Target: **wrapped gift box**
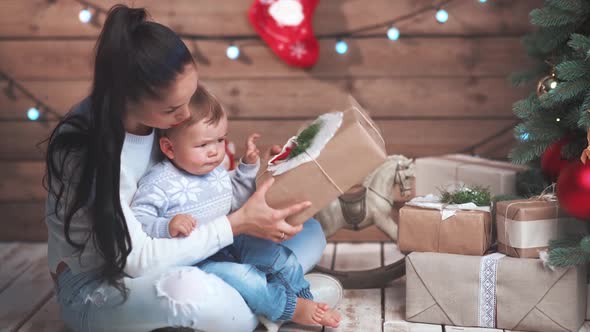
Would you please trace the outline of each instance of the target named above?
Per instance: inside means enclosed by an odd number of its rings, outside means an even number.
[[[436,209],[407,205],[400,209],[398,245],[402,252],[416,251],[421,252],[438,252],[468,255],[482,255],[488,250],[492,243],[492,222],[489,207],[478,210],[458,210],[443,220],[443,211]]]
[[[472,156],[457,154],[452,154],[436,157],[420,158],[416,159],[416,195],[421,196],[433,193],[438,193],[441,188],[444,189],[451,185],[461,186],[460,185],[489,187],[490,191],[492,195],[512,195],[516,194],[516,173],[526,169],[526,167],[512,164],[506,162],[494,161]]]
[[[498,253],[481,257],[434,253],[420,253],[414,252],[406,257],[406,320],[414,322],[506,329],[512,330],[556,332],[568,331],[577,332],[584,321],[586,310],[586,266],[552,270],[544,267],[541,260],[511,258]]]
[[[555,200],[538,199],[529,199],[506,201],[501,201],[497,203],[495,208],[498,243],[498,251],[513,257],[528,258],[538,258],[540,252],[546,250],[549,246],[549,241],[588,233],[588,223],[578,221],[566,215],[559,207],[559,203]]]
[[[386,159],[385,144],[379,131],[367,114],[351,97],[349,106],[345,111],[326,114],[330,119],[341,115],[342,120],[336,131],[323,147],[316,157],[311,153],[304,153],[275,167],[267,163],[261,170],[257,178],[258,185],[270,177],[274,177],[275,181],[267,193],[267,202],[271,207],[279,209],[304,201],[312,201],[311,207],[286,219],[292,225],[302,224],[316,213],[354,185],[362,182],[366,176],[383,163]],[[313,148],[318,139],[314,139]]]

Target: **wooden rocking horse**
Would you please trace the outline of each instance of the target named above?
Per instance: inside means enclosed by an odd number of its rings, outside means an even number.
[[[390,155],[385,162],[366,178],[362,185],[357,185],[316,214],[316,218],[322,225],[327,238],[342,228],[354,230],[360,230],[374,224],[395,242],[397,242],[397,223],[392,219],[391,212],[394,206],[393,199],[394,188],[399,188],[401,195],[409,195],[411,191],[409,179],[414,176],[413,160],[400,155]],[[330,274],[339,279],[345,288],[372,288],[381,287],[387,282],[405,275],[405,264],[403,258],[391,264],[371,270],[355,271],[337,271],[318,266],[315,270],[319,272]]]

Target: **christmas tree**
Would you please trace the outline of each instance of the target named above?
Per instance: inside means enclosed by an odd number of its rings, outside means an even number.
[[[590,167],[590,161],[584,165],[579,161],[588,145],[588,132],[590,122],[590,0],[547,0],[542,8],[530,12],[531,23],[536,27],[535,31],[524,38],[524,45],[529,56],[537,60],[537,65],[531,70],[513,76],[513,82],[518,85],[539,77],[536,89],[526,98],[515,103],[513,108],[516,115],[522,122],[515,127],[515,133],[518,143],[510,154],[511,161],[521,164],[529,164],[534,168],[520,178],[529,182],[521,192],[532,193],[557,180],[557,193],[561,206],[578,219],[588,222],[590,218],[586,212],[580,212],[580,203],[590,207],[590,198],[583,195],[583,188],[590,184],[574,183],[584,174],[588,174],[586,166]],[[552,241],[548,259],[551,266],[569,266],[590,262],[590,235],[584,238],[558,239]],[[577,187],[572,189],[572,181]],[[533,186],[536,190],[529,190]],[[544,181],[548,182],[540,185]]]

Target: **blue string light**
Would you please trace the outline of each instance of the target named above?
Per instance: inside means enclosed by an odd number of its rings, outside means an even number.
[[[347,53],[348,49],[348,46],[346,42],[342,40],[339,40],[335,45],[335,49],[338,54],[343,54]]]
[[[485,3],[488,1],[486,0],[477,0],[481,3]]]
[[[529,135],[528,133],[524,133],[520,135],[520,139],[523,141],[527,141],[529,139]]]
[[[387,34],[388,39],[392,41],[398,40],[400,36],[400,30],[394,27],[392,27],[388,29]]]
[[[445,23],[448,21],[449,15],[447,11],[443,9],[439,9],[436,14],[436,20],[440,23]]]
[[[90,22],[92,18],[92,14],[90,10],[86,8],[83,8],[79,13],[79,20],[83,23],[88,23]]]
[[[226,53],[227,57],[232,60],[236,60],[240,55],[240,49],[235,45],[231,45],[227,48]]]
[[[38,120],[40,118],[40,114],[39,110],[35,107],[30,107],[27,112],[27,116],[29,120],[34,121]]]

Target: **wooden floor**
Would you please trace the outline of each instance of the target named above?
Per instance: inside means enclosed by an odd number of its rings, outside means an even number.
[[[47,270],[46,253],[46,243],[0,242],[0,331],[61,332],[67,331],[58,316],[58,310],[53,293],[53,285]],[[411,323],[404,321],[405,301],[405,287],[404,280],[398,280],[381,289],[345,290],[343,302],[338,306],[343,318],[339,329],[308,328],[291,324],[284,325],[280,331],[290,332],[306,331],[419,332],[503,332],[496,329],[481,329]],[[403,256],[392,243],[345,243],[341,242],[328,244],[320,265],[340,270],[353,270],[374,268],[391,262]],[[590,332],[590,320],[582,328],[579,332]]]

